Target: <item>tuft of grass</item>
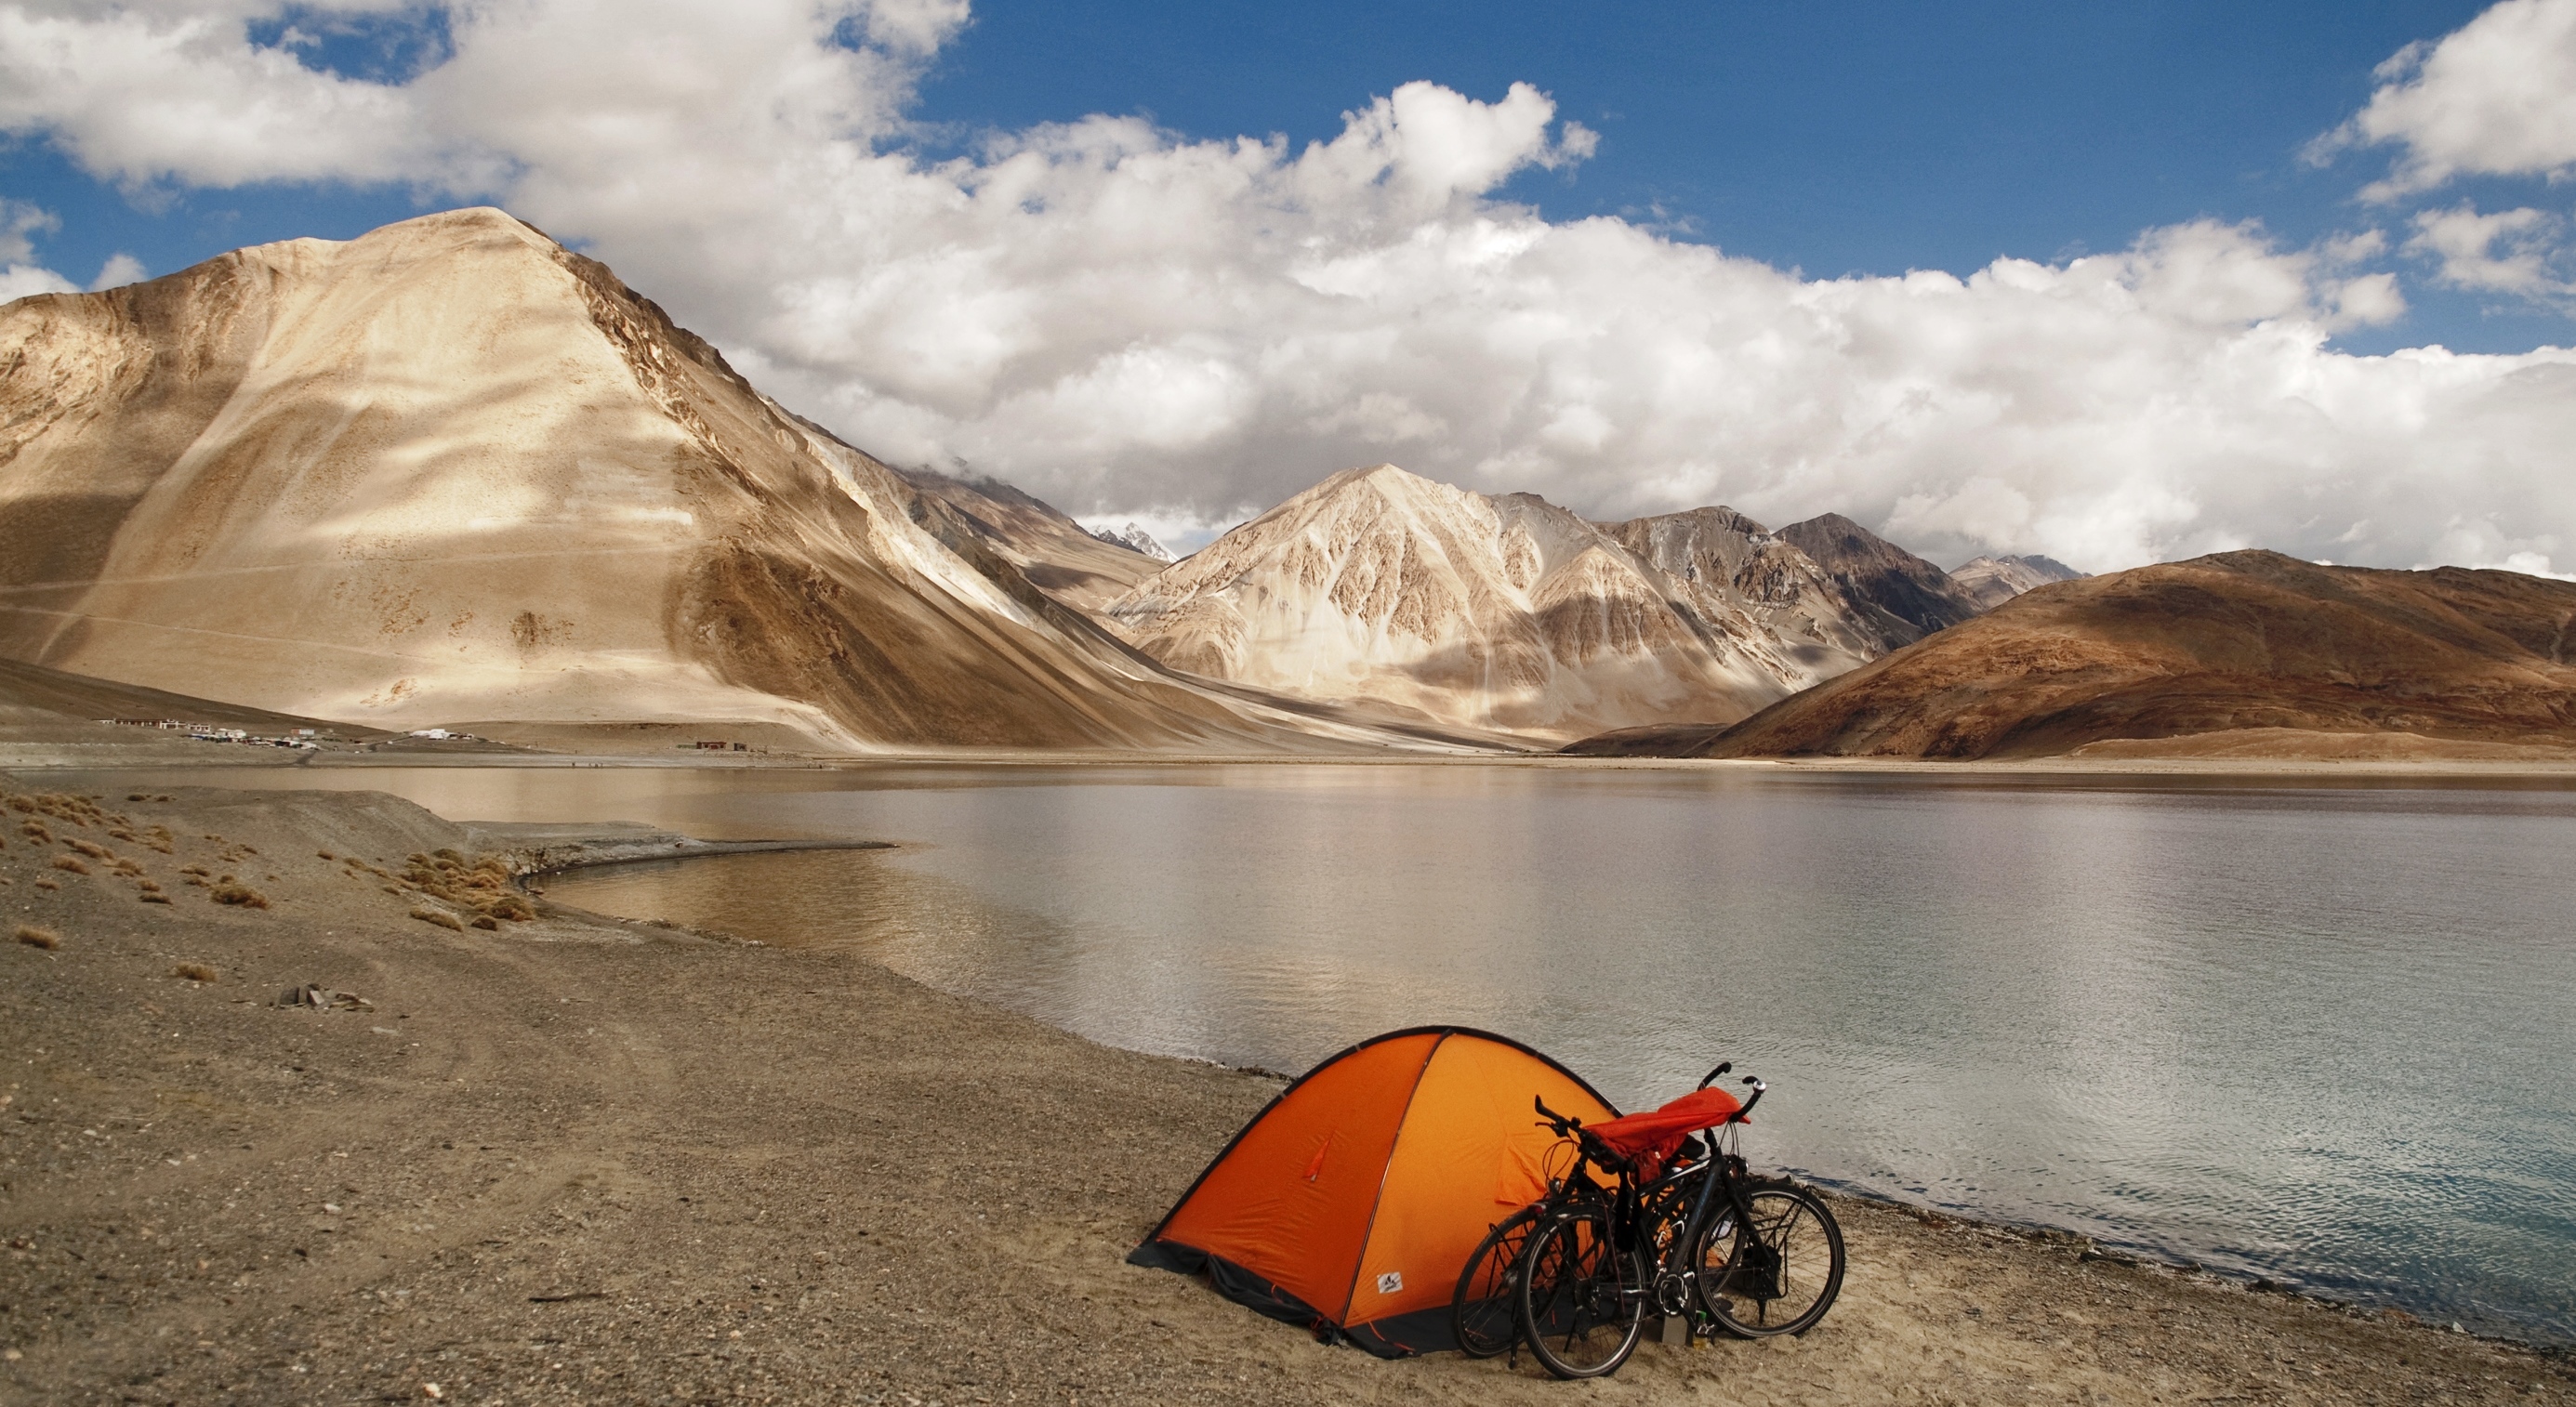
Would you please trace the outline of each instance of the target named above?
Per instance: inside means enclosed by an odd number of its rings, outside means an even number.
[[[165,905],[173,903],[169,895],[156,891],[144,891],[138,895],[140,902],[150,904],[161,904]]]
[[[327,850],[320,850],[316,852],[317,858],[326,861],[335,861],[339,858],[332,852]]]
[[[50,830],[41,819],[31,817],[20,822],[20,833],[28,838],[40,841],[50,841],[52,837]]]
[[[40,878],[33,882],[36,888],[48,891],[55,891],[59,889],[59,883],[49,878]]]
[[[499,922],[489,914],[477,914],[471,921],[471,927],[480,930],[492,931],[499,928]]]
[[[73,837],[65,842],[68,848],[88,858],[104,861],[112,861],[116,856],[111,849],[93,842]]]
[[[216,903],[261,909],[270,907],[268,899],[256,890],[227,878],[212,887],[211,897]]]
[[[183,963],[176,966],[171,973],[173,977],[194,982],[211,984],[219,980],[216,970],[209,966],[195,963]]]
[[[425,907],[414,907],[409,912],[409,917],[454,931],[462,932],[464,925],[454,914],[441,910]]]
[[[81,859],[71,855],[58,855],[52,861],[52,868],[68,872],[85,875],[89,873],[88,867]]]
[[[15,939],[19,943],[47,951],[57,950],[61,943],[60,935],[51,930],[33,925],[20,924],[15,928]]]

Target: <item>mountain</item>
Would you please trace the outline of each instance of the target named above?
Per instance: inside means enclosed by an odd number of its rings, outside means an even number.
[[[1908,643],[1976,616],[1984,607],[1934,564],[1893,545],[1840,514],[1830,513],[1782,528],[1778,536],[1799,548],[1833,578],[1865,613],[1876,616],[1880,628],[1894,644]]]
[[[1667,575],[1666,584],[1710,619],[1726,623],[1733,633],[1768,634],[1812,672],[1835,674],[1920,638],[1925,631],[1861,599],[1786,537],[1727,507],[1705,507],[1598,526],[1608,538]],[[1896,557],[1907,555],[1853,525],[1853,530]]]
[[[834,745],[1161,746],[1276,744],[1283,713],[1174,678],[1039,590],[1029,569],[976,530],[967,512],[776,405],[609,271],[495,209],[422,216],[344,243],[303,239],[239,250],[170,276],[106,293],[32,296],[0,308],[0,656],[186,695],[385,728],[493,719],[581,725],[640,720],[776,725]]]
[[[2567,755],[2576,748],[2576,669],[2568,655],[2576,619],[2576,584],[2493,570],[2391,571],[2314,565],[2268,551],[2240,551],[2053,585],[1773,706],[1729,729],[1640,729],[1586,740],[1571,750],[1598,755],[1984,757],[2157,755],[2279,757]]]
[[[1136,523],[1130,522],[1121,530],[1094,529],[1092,535],[1103,542],[1122,547],[1158,562],[1168,563],[1175,560],[1173,554]]]
[[[2018,595],[2053,582],[2079,579],[2087,575],[2041,554],[2009,556],[1979,556],[1948,573],[1949,580],[1981,608],[1989,610]]]
[[[1148,655],[1186,673],[1349,705],[1375,716],[1557,739],[1643,722],[1724,722],[1858,664],[1917,634],[1880,608],[1861,606],[1806,555],[1728,509],[1713,508],[1601,527],[1531,494],[1480,495],[1381,465],[1338,473],[1149,578],[1106,607],[1103,616]]]
[[[904,470],[900,475],[926,498],[949,508],[965,531],[990,544],[1026,578],[1054,598],[1083,611],[1096,610],[1157,570],[1169,554],[1144,553],[1133,545],[1092,532],[1048,504],[1008,484],[988,478],[966,480],[927,470]],[[950,535],[931,515],[916,513],[915,520],[945,541]]]

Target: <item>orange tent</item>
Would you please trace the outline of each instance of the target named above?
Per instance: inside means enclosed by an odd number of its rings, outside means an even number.
[[[1545,1157],[1558,1140],[1535,1120],[1532,1097],[1588,1123],[1617,1114],[1590,1086],[1546,1056],[1501,1037],[1457,1027],[1424,1027],[1384,1034],[1332,1056],[1286,1089],[1241,1131],[1129,1258],[1134,1264],[1209,1275],[1218,1291],[1269,1316],[1342,1336],[1388,1358],[1454,1347],[1449,1304],[1465,1261],[1492,1225],[1543,1193]]]

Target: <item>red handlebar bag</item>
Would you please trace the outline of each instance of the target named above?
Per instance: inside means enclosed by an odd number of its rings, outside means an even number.
[[[1651,1111],[1644,1111],[1588,1125],[1586,1129],[1612,1150],[1637,1161],[1650,1177],[1678,1150],[1685,1135],[1726,1123],[1744,1107],[1726,1089],[1710,1087],[1679,1097]]]

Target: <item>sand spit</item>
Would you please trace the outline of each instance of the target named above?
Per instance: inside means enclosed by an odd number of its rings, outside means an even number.
[[[2079,1258],[2080,1247],[1846,1202],[1854,1271],[1832,1319],[1802,1342],[1647,1349],[1613,1382],[1586,1389],[1451,1356],[1387,1364],[1251,1315],[1184,1279],[1120,1261],[1219,1144],[1278,1089],[1271,1078],[1111,1050],[855,961],[551,908],[486,929],[419,920],[416,909],[472,915],[478,844],[533,862],[549,847],[643,844],[637,828],[470,830],[383,795],[192,790],[7,811],[0,911],[55,941],[0,944],[0,1401],[31,1403],[425,1401],[474,1402],[1520,1402],[1702,1400],[1744,1402],[2576,1402],[2576,1372],[2563,1358],[2166,1271]],[[227,875],[266,907],[214,901]],[[0,775],[0,793],[45,793],[42,779]]]

